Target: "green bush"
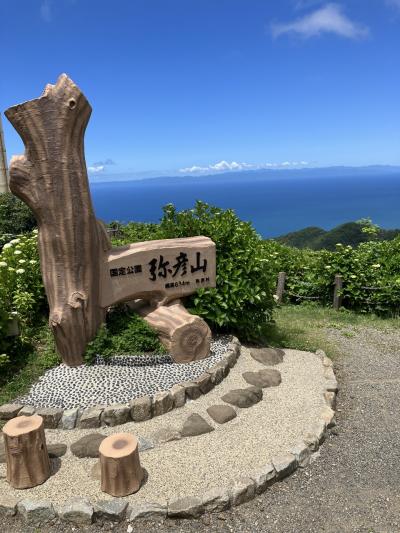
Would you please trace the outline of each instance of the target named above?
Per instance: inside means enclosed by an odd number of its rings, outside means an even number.
[[[32,229],[36,227],[36,221],[32,213],[27,205],[16,197],[11,193],[0,193],[0,246],[2,245],[1,236],[4,234],[8,234],[13,236],[31,231]]]
[[[200,288],[195,295],[189,297],[187,305],[191,312],[204,318],[214,330],[225,332],[235,332],[244,340],[258,340],[266,334],[267,323],[271,321],[274,302],[272,296],[276,281],[273,273],[265,268],[263,260],[263,242],[250,223],[241,221],[232,209],[224,210],[198,201],[194,209],[178,212],[172,204],[166,205],[160,225],[161,238],[173,238],[203,235],[212,239],[216,245],[217,273],[216,288]]]
[[[88,364],[94,361],[97,354],[107,358],[113,355],[127,355],[145,352],[150,352],[165,353],[165,350],[160,343],[156,333],[138,314],[121,305],[117,307],[108,314],[106,324],[101,327],[95,339],[88,344],[85,354],[85,360]]]

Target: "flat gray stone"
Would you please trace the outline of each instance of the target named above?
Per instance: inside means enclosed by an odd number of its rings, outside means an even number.
[[[174,408],[184,407],[186,401],[186,397],[185,388],[178,384],[176,384],[170,389],[170,393],[173,399]]]
[[[259,470],[253,477],[256,487],[256,493],[259,494],[263,493],[266,489],[274,483],[276,478],[276,472],[274,466],[270,463]]]
[[[229,392],[222,397],[223,401],[241,408],[248,408],[262,400],[263,394],[262,389],[254,386],[243,389],[235,389]]]
[[[213,405],[207,408],[207,412],[212,419],[219,424],[223,424],[235,418],[237,414],[234,408],[228,405],[224,405]]]
[[[63,414],[59,423],[59,428],[62,429],[66,430],[70,430],[75,428],[79,413],[79,409],[67,409],[69,410],[64,410]]]
[[[43,418],[44,427],[50,429],[56,429],[63,414],[63,410],[58,408],[38,408],[35,413]]]
[[[167,515],[167,504],[147,502],[141,503],[135,503],[130,505],[129,512],[127,518],[128,522],[140,519],[156,519],[165,518]]]
[[[226,361],[227,361],[230,368],[233,368],[235,365],[237,361],[238,357],[240,353],[240,347],[237,345],[235,345],[233,349],[229,351],[225,357]]]
[[[154,442],[151,440],[138,435],[137,438],[139,446],[139,452],[143,452],[147,450],[155,448],[154,447]]]
[[[193,381],[187,381],[180,384],[185,388],[185,393],[187,398],[193,400],[198,399],[201,395],[202,394],[200,389],[199,384]]]
[[[304,441],[300,441],[300,442],[296,444],[294,448],[290,451],[296,458],[299,467],[303,468],[309,465],[311,454],[311,450],[308,445]]]
[[[104,409],[100,417],[101,423],[107,426],[115,426],[123,424],[127,422],[130,418],[130,407],[125,404],[116,404],[107,407]]]
[[[110,500],[100,500],[94,503],[94,519],[105,519],[115,521],[122,521],[125,517],[128,506],[128,502],[122,499],[116,498]]]
[[[93,521],[94,510],[92,506],[89,501],[85,498],[74,498],[66,503],[66,504],[59,509],[58,514],[61,519],[79,526],[90,525]]]
[[[199,414],[193,414],[188,417],[183,426],[181,434],[184,437],[196,436],[214,431],[214,428],[207,423]]]
[[[71,445],[71,451],[73,455],[80,458],[84,458],[88,457],[93,458],[99,457],[99,447],[101,443],[106,437],[106,436],[99,433],[92,433],[87,435],[86,435]]]
[[[56,514],[52,504],[46,501],[33,501],[29,499],[25,499],[18,502],[17,507],[18,512],[26,522],[32,525],[36,526],[42,524],[55,518]]]
[[[4,495],[0,497],[0,517],[3,516],[13,516],[17,513],[17,508],[18,500],[12,497],[7,495]]]
[[[211,378],[211,383],[214,385],[221,383],[224,378],[226,374],[226,370],[225,366],[218,363],[207,370],[207,373],[210,374]],[[228,363],[227,362],[226,365],[229,369]]]
[[[292,473],[297,467],[297,462],[296,457],[291,453],[287,453],[289,454],[285,454],[278,456],[272,457],[272,463],[275,469],[277,477],[280,480]]]
[[[320,420],[316,422],[311,426],[310,430],[310,434],[314,435],[317,439],[319,444],[321,444],[325,441],[326,435],[326,426],[325,422],[321,419]]]
[[[99,407],[91,407],[84,410],[78,422],[78,427],[84,429],[89,429],[96,428],[100,427],[100,419],[103,409]]]
[[[283,362],[283,358],[284,354],[283,350],[267,347],[260,348],[251,348],[250,351],[251,356],[257,361],[267,366],[272,366]]]
[[[231,505],[236,506],[249,501],[254,498],[256,491],[256,485],[254,480],[250,478],[245,477],[238,480],[232,485],[231,492]]]
[[[176,518],[196,518],[200,516],[204,513],[204,508],[202,504],[202,500],[199,498],[191,496],[178,499],[169,502],[168,507],[168,516]]]
[[[17,416],[32,416],[34,413],[35,415],[36,408],[32,406],[26,405],[19,411]]]
[[[246,372],[241,375],[245,381],[251,385],[262,388],[277,386],[281,383],[281,376],[280,372],[274,369],[265,369],[260,371],[254,372]]]
[[[155,394],[153,398],[153,416],[155,417],[166,413],[172,410],[174,406],[174,401],[169,391],[163,391]]]
[[[23,408],[23,405],[17,404],[4,404],[0,406],[0,419],[3,420],[9,420],[17,416],[19,411]]]
[[[211,375],[207,372],[205,372],[199,376],[195,381],[197,383],[202,394],[206,394],[212,390],[214,386],[211,380]]]
[[[150,396],[143,396],[133,400],[129,403],[130,409],[130,415],[133,421],[138,422],[147,420],[152,418],[152,400]]]
[[[50,458],[57,458],[61,457],[66,454],[67,449],[67,445],[63,443],[56,443],[54,444],[47,444],[47,448],[48,452]]]
[[[205,512],[220,512],[225,510],[230,507],[231,499],[231,494],[229,489],[225,488],[216,488],[208,491],[203,495],[202,502]]]
[[[158,430],[154,433],[152,437],[154,441],[160,444],[166,443],[171,441],[180,440],[182,437],[180,431],[174,428],[170,427],[163,427]]]

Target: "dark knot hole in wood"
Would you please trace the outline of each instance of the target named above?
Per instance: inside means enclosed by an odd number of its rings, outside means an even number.
[[[116,449],[121,449],[125,447],[128,443],[127,441],[123,439],[119,439],[113,443],[113,448]]]
[[[76,101],[74,99],[70,99],[68,104],[70,109],[74,109],[76,106]]]

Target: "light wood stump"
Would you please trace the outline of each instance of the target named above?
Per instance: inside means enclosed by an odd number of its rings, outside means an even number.
[[[34,487],[41,484],[49,478],[50,474],[50,463],[45,438],[44,426],[42,417],[37,415],[25,416],[16,417],[7,422],[3,429],[4,436],[7,467],[7,480],[15,489],[21,489]]]
[[[101,469],[101,490],[113,496],[119,497],[128,495],[138,491],[144,476],[144,473],[140,463],[138,447],[138,442],[135,436],[125,433],[118,433],[108,437],[101,442],[99,449],[99,453]]]
[[[189,313],[179,299],[174,301],[157,307],[138,303],[134,309],[143,317],[146,322],[156,330],[159,335],[160,340],[170,353],[176,363],[186,363],[206,358],[210,353],[210,346],[212,334],[210,329],[206,322],[200,317]]]

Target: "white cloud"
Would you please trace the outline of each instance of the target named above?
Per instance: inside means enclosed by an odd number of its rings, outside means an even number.
[[[52,18],[51,5],[51,0],[43,0],[40,6],[40,14],[42,19],[46,22],[51,22]]]
[[[263,169],[269,169],[273,168],[275,169],[293,167],[300,167],[308,165],[308,162],[304,161],[295,161],[293,162],[287,161],[280,163],[263,163],[259,164],[240,162],[233,161],[229,162],[222,160],[219,162],[205,166],[200,166],[194,165],[190,167],[183,168],[179,170],[180,173],[191,174],[206,174],[230,171],[256,170]]]
[[[98,173],[103,171],[105,167],[103,166],[105,165],[94,164],[96,165],[90,166],[88,167],[88,171],[92,173]]]
[[[366,37],[369,31],[367,27],[352,21],[342,12],[342,8],[337,4],[331,3],[318,9],[310,14],[291,22],[279,24],[273,24],[271,29],[273,37],[278,37],[284,34],[288,34],[295,33],[307,38],[320,35],[324,33],[332,33],[347,38],[354,39]]]

